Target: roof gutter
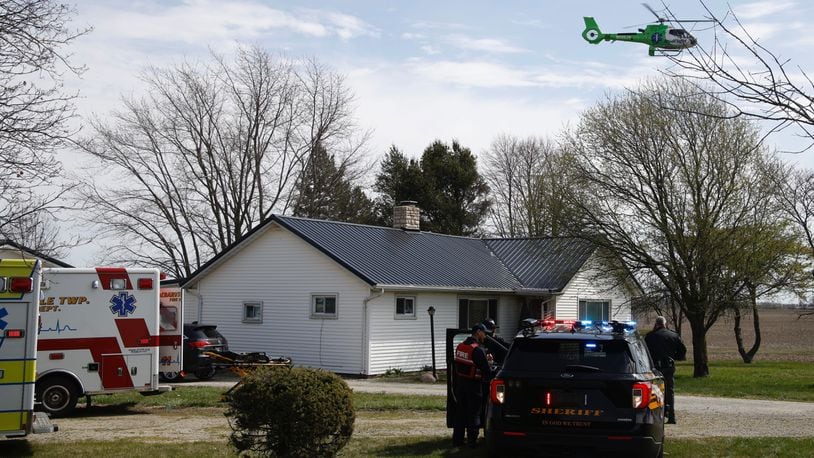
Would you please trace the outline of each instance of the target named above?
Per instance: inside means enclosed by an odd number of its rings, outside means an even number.
[[[548,295],[557,296],[563,294],[562,290],[551,289],[537,288],[518,288],[513,291],[517,294],[524,295]]]
[[[511,293],[515,292],[515,289],[505,288],[486,288],[472,287],[450,286],[436,286],[424,285],[402,284],[375,284],[374,287],[383,289],[404,291],[407,290],[426,291],[449,292],[473,292],[496,293]]]

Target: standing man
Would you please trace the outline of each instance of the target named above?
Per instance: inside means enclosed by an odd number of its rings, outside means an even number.
[[[454,392],[456,400],[455,420],[453,426],[453,446],[463,446],[466,434],[466,441],[470,447],[474,448],[479,434],[481,410],[484,402],[484,395],[483,384],[488,383],[493,378],[494,374],[487,360],[487,355],[483,345],[486,334],[486,329],[483,324],[479,323],[472,327],[472,334],[456,347],[454,362],[455,380]]]
[[[684,360],[686,357],[686,347],[678,334],[666,328],[666,319],[662,316],[658,316],[655,321],[654,329],[644,337],[651,356],[653,358],[656,369],[662,372],[665,382],[665,414],[667,418],[667,423],[672,424],[676,424],[674,404],[674,388],[675,360]]]

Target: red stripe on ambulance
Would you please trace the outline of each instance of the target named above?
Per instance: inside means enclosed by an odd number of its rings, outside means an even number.
[[[108,290],[112,289],[111,284],[111,280],[118,279],[124,279],[126,283],[125,289],[132,290],[133,286],[126,269],[125,268],[103,267],[96,267],[96,271],[103,289]]]
[[[115,337],[90,337],[82,338],[39,339],[36,350],[44,351],[90,350],[93,361],[99,364],[102,377],[102,381],[105,388],[132,388],[133,384],[124,358],[121,354],[121,349]],[[120,374],[119,368],[123,369]]]
[[[159,336],[151,336],[145,320],[140,318],[130,319],[116,319],[115,322],[125,348],[146,347],[155,346],[159,346]]]

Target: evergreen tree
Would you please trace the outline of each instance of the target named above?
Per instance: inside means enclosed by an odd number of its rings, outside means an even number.
[[[393,207],[402,201],[409,200],[421,203],[424,197],[422,194],[424,189],[423,180],[420,165],[415,159],[407,159],[394,144],[387,153],[381,164],[381,168],[374,185],[374,190],[379,193],[375,206],[377,224],[385,226],[392,226],[392,219]]]
[[[489,190],[488,186],[477,170],[476,159],[470,150],[453,141],[452,147],[438,140],[426,148],[420,161],[408,159],[393,145],[382,162],[374,189],[381,194],[377,201],[377,213],[380,224],[389,225],[392,221],[392,207],[405,199],[416,201],[422,210],[421,226],[422,230],[454,235],[476,235],[491,204],[486,197]]]
[[[320,219],[367,224],[374,223],[372,203],[360,187],[353,184],[348,174],[348,163],[343,163],[337,166],[334,155],[328,153],[319,143],[314,149],[309,161],[301,172],[296,188],[296,194],[292,209],[293,216],[297,216]]]

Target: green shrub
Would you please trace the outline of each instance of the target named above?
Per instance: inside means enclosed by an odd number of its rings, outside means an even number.
[[[299,368],[269,367],[258,370],[244,378],[242,385],[228,398],[229,406],[226,413],[231,419],[230,424],[233,430],[229,441],[239,452],[250,451],[273,457],[323,457],[334,456],[349,441],[352,434],[355,415],[352,403],[352,392],[346,383],[335,374],[328,371]]]

